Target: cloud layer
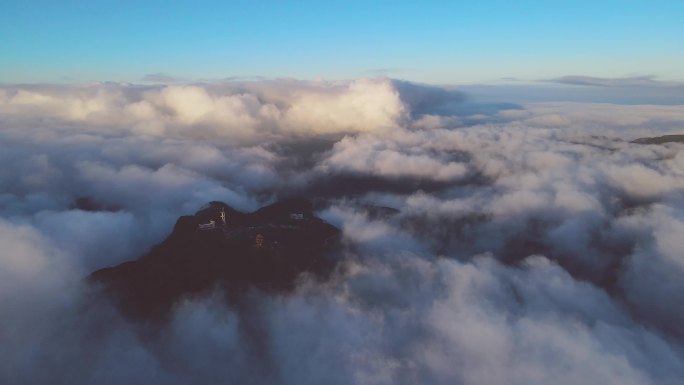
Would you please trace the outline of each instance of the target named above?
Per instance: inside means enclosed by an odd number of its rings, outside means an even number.
[[[677,87],[681,89],[684,88],[684,84],[680,82],[668,81],[662,81],[656,80],[654,76],[639,76],[616,78],[603,78],[587,76],[565,76],[547,80],[551,82],[563,84],[585,86],[610,87]]]
[[[0,308],[0,383],[113,384],[251,382],[293,384],[322,383],[396,384],[433,383],[492,384],[680,384],[684,374],[684,283],[684,255],[678,242],[684,235],[684,145],[637,145],[629,142],[638,137],[681,133],[684,128],[684,107],[577,103],[474,103],[462,92],[387,79],[363,79],[347,82],[306,82],[289,80],[146,86],[101,83],[87,86],[5,86],[0,89]],[[273,298],[254,292],[230,308],[217,295],[186,299],[179,303],[169,324],[154,332],[130,323],[83,285],[82,277],[96,269],[134,259],[169,233],[177,217],[194,211],[210,200],[220,200],[246,211],[294,193],[327,200],[319,215],[343,230],[346,247],[343,268],[327,283],[302,280],[295,294]]]

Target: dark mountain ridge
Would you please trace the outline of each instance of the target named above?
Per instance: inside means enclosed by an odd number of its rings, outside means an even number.
[[[234,301],[247,290],[254,289],[270,292],[285,292],[291,290],[302,272],[322,280],[333,271],[338,260],[334,252],[340,240],[340,231],[314,215],[309,201],[302,199],[289,199],[262,208],[252,213],[243,213],[221,202],[212,202],[193,215],[179,217],[172,233],[163,241],[138,259],[95,271],[87,278],[90,283],[103,288],[125,315],[133,318],[156,319],[165,317],[175,302],[184,297],[208,292],[221,287],[228,301]]]
[[[665,136],[639,138],[632,141],[632,143],[641,144],[653,144],[676,143],[684,143],[684,135],[663,135]]]

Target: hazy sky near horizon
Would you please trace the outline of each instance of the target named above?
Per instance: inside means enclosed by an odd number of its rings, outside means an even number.
[[[353,1],[338,2],[308,1],[206,1],[27,1],[5,0],[0,13],[0,82],[15,83],[114,81],[140,82],[149,74],[159,74],[193,80],[262,76],[271,78],[286,77],[305,79],[344,79],[382,75],[429,83],[488,83],[510,78],[533,80],[575,75],[615,78],[651,75],[662,80],[684,81],[684,1],[591,1],[553,2],[527,0],[514,2],[504,1],[465,2]]]

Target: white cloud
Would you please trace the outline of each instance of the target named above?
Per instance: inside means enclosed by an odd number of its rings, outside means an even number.
[[[639,136],[677,133],[684,128],[684,111],[681,106],[630,106],[571,103],[530,104],[519,110],[506,106],[469,107],[459,92],[383,79],[363,79],[346,82],[269,81],[153,86],[102,84],[80,87],[40,86],[3,86],[0,90],[0,279],[0,381],[4,383],[247,383],[392,383],[534,384],[559,383],[678,384],[684,372],[684,314],[677,306],[682,302],[684,259],[679,242],[684,235],[684,145],[646,146],[628,143]],[[212,296],[184,300],[154,338],[141,339],[138,330],[104,305],[82,309],[91,293],[81,289],[82,278],[90,271],[137,257],[170,233],[177,216],[192,213],[210,200],[221,200],[246,212],[289,193],[316,194],[322,186],[339,195],[319,215],[342,229],[346,245],[344,266],[328,283],[304,279],[293,294],[272,297],[251,293],[240,306],[226,306],[219,291]],[[78,198],[89,198],[91,212],[77,206]],[[396,213],[369,204],[398,208]]]

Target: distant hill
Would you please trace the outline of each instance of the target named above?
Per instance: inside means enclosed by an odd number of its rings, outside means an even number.
[[[684,143],[684,135],[664,135],[666,136],[652,137],[646,137],[637,139],[631,142],[633,143],[642,144],[661,144],[673,142],[680,143]]]
[[[166,316],[175,302],[184,296],[208,292],[218,287],[223,288],[229,302],[251,288],[271,292],[283,292],[293,288],[297,277],[304,271],[322,279],[332,272],[338,262],[333,252],[339,242],[340,232],[337,228],[314,216],[310,203],[302,199],[292,199],[279,202],[250,213],[242,213],[221,202],[212,202],[193,215],[179,218],[172,233],[162,242],[136,260],[95,271],[87,278],[91,284],[102,287],[126,315],[140,319],[160,319]],[[221,218],[223,212],[225,223]]]

